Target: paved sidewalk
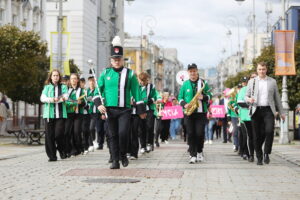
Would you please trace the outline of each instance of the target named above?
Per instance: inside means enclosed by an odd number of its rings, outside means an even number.
[[[0,171],[1,175],[0,190],[0,199],[96,199],[103,199],[107,200],[116,199],[157,199],[161,200],[168,199],[228,199],[232,200],[239,199],[281,199],[296,200],[300,199],[299,187],[300,183],[300,168],[296,165],[286,161],[276,153],[282,150],[282,146],[274,145],[274,153],[271,157],[271,161],[269,165],[260,166],[243,160],[233,152],[231,144],[223,144],[217,141],[212,145],[205,145],[205,162],[192,165],[188,163],[187,145],[178,141],[168,145],[164,144],[153,152],[143,155],[137,161],[131,161],[129,166],[120,170],[108,170],[108,150],[93,152],[87,155],[49,163],[45,154],[43,146],[34,146],[20,147],[22,154],[14,152],[15,157],[0,160]],[[1,144],[0,148],[1,156],[3,150],[10,145]],[[137,183],[110,183],[110,182],[132,181]]]

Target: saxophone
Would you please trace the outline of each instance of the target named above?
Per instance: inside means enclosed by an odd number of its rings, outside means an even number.
[[[200,95],[201,95],[203,90],[205,86],[205,83],[203,83],[203,87],[199,89],[193,98],[190,102],[189,105],[190,103],[190,107],[187,108],[184,113],[186,114],[184,115],[190,116],[199,106],[199,101],[198,99]]]

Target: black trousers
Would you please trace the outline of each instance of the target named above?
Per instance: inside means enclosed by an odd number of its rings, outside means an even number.
[[[226,141],[230,138],[229,137],[227,133],[227,129],[228,121],[226,116],[226,114],[224,118],[222,118],[222,122],[223,136],[223,142],[228,142]]]
[[[90,114],[85,114],[83,115],[82,126],[83,140],[83,144],[84,150],[88,150],[90,137],[90,132],[89,128],[91,120],[90,117],[91,117]]]
[[[45,132],[46,130],[45,139],[45,145],[46,153],[49,159],[57,159],[56,152],[58,150],[60,154],[64,153],[64,135],[65,123],[65,119],[61,118],[59,119],[46,119],[45,122]]]
[[[161,118],[156,118],[155,121],[155,130],[156,128],[155,133],[155,141],[157,144],[159,136],[161,135],[162,129],[162,122]]]
[[[271,109],[268,105],[267,107],[258,107],[253,115],[251,119],[252,119],[253,136],[254,144],[255,149],[257,158],[262,158],[263,153],[262,149],[263,143],[264,145],[264,153],[269,154],[271,154],[274,136],[274,115]]]
[[[194,113],[190,115],[185,117],[185,121],[187,133],[188,140],[189,150],[191,156],[194,157],[198,154],[196,153],[201,153],[203,150],[204,143],[205,129],[205,125],[207,121],[206,113]]]
[[[139,137],[139,127],[141,119],[140,118],[138,115],[133,115],[132,113],[131,118],[131,128],[129,137],[128,142],[128,148],[127,153],[128,153],[132,156],[138,157],[139,143],[138,139]]]
[[[167,141],[170,135],[170,130],[169,132],[170,128],[170,124],[171,120],[161,120],[161,127],[162,125],[161,130],[161,134],[160,136],[163,143],[166,139]]]
[[[97,114],[96,121],[96,129],[97,137],[97,141],[99,145],[99,147],[103,147],[103,146],[105,139],[106,132],[105,131],[105,121],[101,119],[101,115],[99,114]]]
[[[254,147],[253,134],[252,125],[251,121],[245,121],[244,123],[246,127],[247,131],[248,141],[248,147],[249,155],[252,156],[254,155]]]
[[[107,117],[108,129],[108,131],[110,135],[110,146],[112,155],[112,159],[115,161],[119,161],[121,157],[121,159],[126,156],[127,151],[128,139],[130,130],[131,114],[131,109],[125,108],[116,108],[108,107],[107,110],[108,119]]]
[[[71,155],[77,155],[83,152],[82,137],[81,138],[82,126],[82,114],[68,113],[68,118],[66,121],[65,133],[66,145],[66,152]]]
[[[154,143],[154,111],[150,110],[148,112],[147,110],[147,115],[146,119],[141,119],[140,122],[140,135],[139,133],[141,148],[146,148],[146,145],[149,144],[153,145]]]
[[[248,130],[246,126],[245,122],[241,122],[240,126],[239,137],[239,146],[241,155],[245,155],[249,156],[249,151],[248,144],[247,140],[248,142]]]

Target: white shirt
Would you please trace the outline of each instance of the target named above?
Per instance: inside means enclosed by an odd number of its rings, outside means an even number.
[[[259,85],[258,92],[258,98],[257,105],[260,106],[269,106],[268,99],[268,93],[267,78],[262,79],[258,77],[258,87]]]

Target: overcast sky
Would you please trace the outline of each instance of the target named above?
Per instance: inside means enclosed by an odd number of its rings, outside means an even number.
[[[231,29],[232,34],[231,38],[232,42],[232,53],[236,52],[238,48],[238,34],[237,23],[229,16],[234,16],[239,19],[240,28],[241,42],[243,48],[243,42],[248,31],[247,18],[252,12],[252,0],[247,0],[240,5],[234,0],[135,0],[130,6],[125,2],[125,31],[134,36],[140,35],[141,23],[143,20],[143,31],[146,35],[149,31],[149,25],[153,27],[154,34],[153,40],[159,45],[169,48],[177,48],[179,59],[185,66],[190,63],[196,63],[199,67],[204,68],[214,66],[223,58],[228,57],[231,53],[231,46],[230,37],[226,36],[228,29]],[[268,0],[256,0],[256,10],[258,29],[259,32],[266,30],[266,23],[265,4]],[[273,10],[270,19],[272,25],[278,20],[281,15],[281,7],[280,0],[269,0],[272,4]],[[156,25],[152,22],[147,23],[149,14],[156,19]],[[295,5],[300,3],[293,3],[300,0],[294,0],[289,3]],[[223,48],[227,49],[225,53],[221,53]]]

